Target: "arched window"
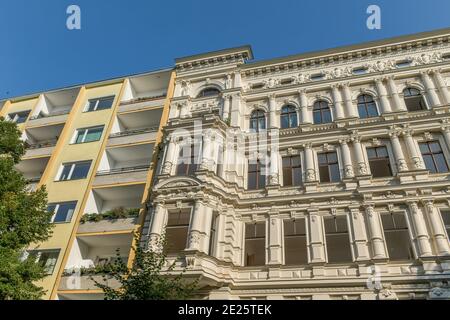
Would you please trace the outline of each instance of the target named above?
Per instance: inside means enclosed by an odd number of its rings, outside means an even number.
[[[367,118],[376,117],[378,116],[378,112],[375,101],[371,95],[363,94],[358,97],[358,110],[360,118]]]
[[[202,90],[198,95],[197,98],[209,97],[218,96],[220,94],[220,90],[216,89],[218,88],[214,88],[210,87],[212,88],[207,88]]]
[[[281,127],[282,129],[289,128],[293,128],[298,126],[298,121],[296,109],[295,107],[291,105],[287,105],[282,108],[281,113]]]
[[[403,92],[404,96],[404,100],[408,111],[413,112],[411,111],[415,111],[426,110],[426,107],[425,102],[422,95],[419,90],[418,90],[414,88],[406,88]]]
[[[321,124],[328,123],[332,122],[331,111],[328,103],[327,102],[322,100],[323,101],[318,101],[314,104],[313,111],[314,124]]]
[[[266,128],[266,118],[264,112],[261,110],[256,110],[251,114],[250,123],[250,129],[254,130],[254,131],[258,132],[261,130],[265,130]]]

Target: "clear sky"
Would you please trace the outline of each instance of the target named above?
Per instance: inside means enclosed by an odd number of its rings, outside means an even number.
[[[256,59],[266,59],[402,35],[450,27],[450,0],[444,0],[279,0],[273,1],[257,0],[71,0],[0,0],[0,98],[13,97],[83,83],[106,79],[173,66],[174,58],[247,44],[252,46]],[[71,3],[81,7],[81,30],[67,30],[66,25],[66,9]],[[382,30],[369,30],[366,26],[367,15],[366,10],[371,3],[381,7]]]

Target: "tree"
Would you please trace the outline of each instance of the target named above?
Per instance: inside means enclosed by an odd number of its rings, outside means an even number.
[[[104,283],[100,283],[94,280],[97,286],[102,289],[105,294],[105,300],[183,300],[192,297],[196,289],[197,281],[185,279],[183,276],[185,270],[178,274],[174,275],[175,263],[168,265],[167,255],[164,250],[152,249],[146,249],[137,244],[137,248],[133,248],[135,255],[134,261],[131,268],[127,268],[126,262],[120,259],[121,253],[117,251],[117,258],[112,266],[107,267],[108,273],[104,278],[108,277],[117,280],[120,284],[119,288],[112,288]],[[163,236],[154,244],[153,248],[163,248],[166,244]],[[136,243],[140,244],[139,238],[137,237]]]
[[[14,166],[18,164],[25,151],[24,142],[20,139],[21,133],[18,129],[16,124],[0,118],[0,300],[23,300],[40,299],[44,293],[43,289],[34,284],[38,280],[46,276],[43,266],[35,263],[35,257],[31,255],[25,259],[23,254],[30,244],[47,240],[51,235],[51,227],[50,220],[53,213],[47,212],[47,194],[44,187],[34,192],[27,191],[27,182],[21,173],[16,170]]]

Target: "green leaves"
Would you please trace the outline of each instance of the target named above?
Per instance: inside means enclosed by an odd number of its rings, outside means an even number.
[[[15,124],[0,118],[0,299],[6,300],[19,299],[39,299],[44,293],[41,288],[37,287],[34,282],[44,277],[45,273],[42,267],[35,263],[33,258],[21,260],[22,252],[27,249],[30,244],[47,240],[51,234],[51,226],[50,221],[52,213],[47,211],[47,195],[45,187],[31,193],[26,190],[27,182],[19,172],[15,170],[14,165],[18,163],[25,150],[24,144],[20,138],[21,133]]]
[[[192,297],[197,287],[197,281],[187,280],[183,276],[185,270],[178,274],[174,274],[175,267],[175,263],[169,264],[166,255],[163,250],[146,250],[140,246],[133,248],[135,255],[134,263],[131,268],[127,268],[126,262],[120,259],[116,259],[115,266],[107,276],[116,279],[121,284],[120,288],[112,288],[107,285],[95,281],[96,285],[104,291],[106,300],[183,300]],[[164,248],[165,242],[163,238],[161,238],[155,248]],[[138,237],[136,237],[136,243],[140,243]],[[120,251],[116,254],[120,258]]]

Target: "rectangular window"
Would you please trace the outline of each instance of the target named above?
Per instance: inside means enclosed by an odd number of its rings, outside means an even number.
[[[190,219],[190,211],[180,211],[178,212],[169,213],[167,226],[166,229],[166,250],[167,254],[177,254],[186,249],[189,229]]]
[[[306,231],[305,220],[303,217],[302,219],[290,220],[284,220],[284,236],[285,258],[285,265],[304,265],[308,263],[307,254],[307,246]]]
[[[401,213],[395,213],[391,214],[382,214],[381,217],[384,230],[385,238],[390,260],[392,261],[401,260],[410,260],[414,257],[411,243],[408,230],[405,214]]]
[[[442,150],[440,143],[437,141],[428,142],[420,143],[419,145],[425,164],[426,168],[432,173],[444,173],[449,171],[448,165]]]
[[[215,256],[216,249],[217,243],[217,232],[219,216],[217,213],[214,213],[211,225],[210,237],[209,250],[209,255],[211,256]]]
[[[36,263],[37,263],[43,267],[47,275],[49,275],[53,274],[57,261],[59,256],[60,250],[35,250],[37,251],[32,251],[28,252],[29,256],[29,258],[34,258]]]
[[[385,146],[379,146],[381,147],[367,148],[367,152],[371,171],[373,178],[381,177],[385,177],[392,176],[392,172],[387,149]]]
[[[255,161],[249,161],[248,168],[248,190],[256,190],[265,188],[266,184],[265,168],[261,164],[259,160],[255,163],[250,163]]]
[[[340,181],[340,175],[337,155],[336,152],[330,152],[328,153],[324,153],[318,154],[319,169],[320,177],[320,182],[336,182]]]
[[[441,213],[444,224],[447,234],[447,235],[450,240],[450,211],[441,211]]]
[[[193,144],[189,146],[182,146],[180,150],[176,174],[186,176],[192,176],[197,169],[198,164],[199,160],[200,148],[197,144]]]
[[[302,183],[302,177],[301,160],[299,156],[291,156],[289,157],[283,157],[282,161],[283,167],[283,182],[284,186],[300,186]]]
[[[265,236],[266,226],[265,222],[260,222],[256,223],[252,223],[246,224],[245,235],[245,266],[261,266],[265,265]]]
[[[95,127],[80,129],[78,129],[76,133],[75,144],[79,144],[91,142],[98,141],[100,140],[103,132],[104,126],[98,126],[100,127]]]
[[[26,122],[30,113],[29,109],[28,111],[25,111],[14,113],[9,114],[8,116],[10,120],[11,121],[16,123],[19,124]]]
[[[54,214],[51,220],[52,223],[61,223],[70,222],[72,218],[77,202],[75,201],[71,201],[73,202],[68,202],[49,204],[47,208],[49,212],[53,212]]]
[[[84,162],[79,162],[73,163],[63,164],[62,170],[60,175],[58,179],[58,181],[64,181],[73,180],[84,179],[87,177],[91,164],[92,161],[82,161]]]
[[[88,104],[86,111],[87,112],[97,111],[101,110],[110,109],[112,106],[115,99],[115,96],[110,96],[106,97],[99,98],[93,99],[89,99]]]
[[[344,263],[351,262],[352,260],[347,220],[347,216],[342,216],[329,217],[325,217],[324,221],[326,237],[326,242],[328,258],[328,263]]]

